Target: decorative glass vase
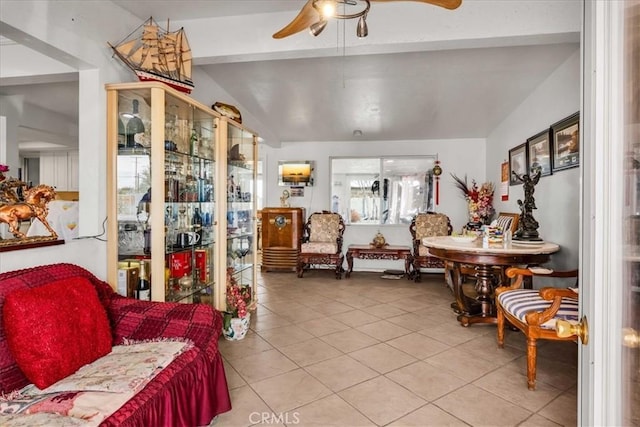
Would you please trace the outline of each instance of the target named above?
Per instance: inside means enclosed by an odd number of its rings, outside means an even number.
[[[225,318],[225,321],[223,327],[223,332],[224,338],[231,341],[243,339],[249,329],[250,321],[250,313],[247,313],[244,318],[235,317],[231,317],[230,319]],[[229,313],[225,313],[225,316],[232,315]]]

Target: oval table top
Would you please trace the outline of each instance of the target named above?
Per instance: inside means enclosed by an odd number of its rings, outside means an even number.
[[[470,242],[462,242],[454,240],[451,236],[435,236],[422,239],[422,244],[430,248],[442,249],[483,254],[521,254],[525,255],[538,254],[551,254],[556,252],[560,249],[559,245],[549,242],[543,242],[539,244],[520,243],[513,241],[511,245],[505,247],[502,243],[490,243],[487,247],[483,247],[481,236]]]

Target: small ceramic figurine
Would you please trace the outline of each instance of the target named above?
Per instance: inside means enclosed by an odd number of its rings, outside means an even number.
[[[280,196],[281,207],[289,207],[289,204],[287,200],[289,199],[290,195],[289,191],[288,190],[284,190],[281,197]]]

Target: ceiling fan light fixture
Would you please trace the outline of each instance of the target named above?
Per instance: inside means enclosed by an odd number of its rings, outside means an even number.
[[[363,38],[368,36],[368,27],[366,21],[366,13],[365,15],[361,16],[359,20],[357,25],[356,34],[358,38]]]
[[[327,22],[325,19],[321,19],[321,20],[311,25],[309,28],[310,33],[314,36],[317,36],[323,31],[327,24]]]
[[[336,14],[336,2],[332,0],[326,0],[322,2],[321,7],[322,15],[325,19],[328,18],[334,17]]]
[[[365,21],[359,23],[361,28],[356,32],[365,37],[368,30],[366,27],[366,16],[370,9],[371,1],[387,2],[396,1],[411,1],[409,0],[307,0],[294,19],[288,24],[280,30],[273,34],[273,38],[279,39],[293,35],[310,27],[312,23],[318,20],[339,19],[345,20],[365,17]],[[413,1],[430,4],[452,10],[458,8],[463,0],[413,0]]]

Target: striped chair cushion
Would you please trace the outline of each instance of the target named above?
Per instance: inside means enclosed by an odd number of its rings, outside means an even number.
[[[543,311],[551,305],[552,301],[545,300],[540,297],[538,290],[518,289],[500,293],[498,297],[499,302],[505,311],[510,313],[524,323],[527,323],[525,317],[527,313],[534,311]],[[544,323],[541,327],[545,329],[555,329],[555,324],[557,319],[567,320],[571,322],[578,322],[578,299],[563,298],[560,308],[554,318]]]
[[[497,221],[497,226],[501,228],[501,230],[505,231],[511,228],[511,226],[513,219],[512,217],[504,216],[499,216],[496,221]]]

